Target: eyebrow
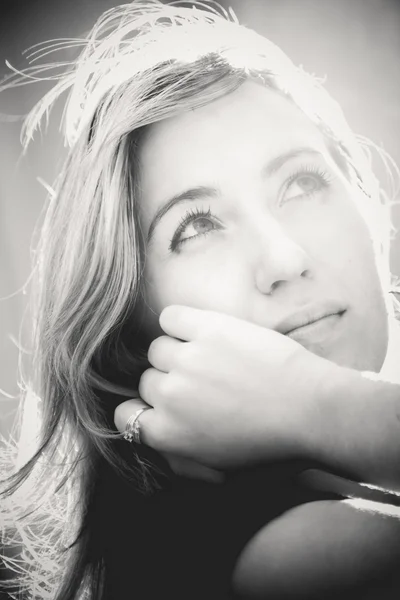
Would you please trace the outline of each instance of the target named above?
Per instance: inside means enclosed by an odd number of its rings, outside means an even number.
[[[200,200],[206,198],[214,198],[220,196],[220,189],[208,186],[198,186],[186,190],[173,196],[157,210],[150,224],[147,236],[147,244],[149,244],[153,236],[155,229],[161,220],[171,208],[183,202]],[[301,155],[307,154],[323,156],[321,152],[311,147],[299,147],[283,153],[272,159],[262,168],[261,173],[262,178],[268,178],[276,173],[289,161]]]

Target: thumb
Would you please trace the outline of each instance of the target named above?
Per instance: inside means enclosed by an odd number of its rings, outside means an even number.
[[[162,453],[164,457],[165,457],[174,473],[178,475],[196,479],[200,479],[214,483],[223,483],[225,479],[225,475],[224,473],[208,467],[192,460],[168,453]]]

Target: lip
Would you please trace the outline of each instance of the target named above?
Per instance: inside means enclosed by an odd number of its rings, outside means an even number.
[[[331,305],[306,307],[281,321],[275,328],[276,331],[285,335],[291,334],[305,327],[316,324],[321,321],[321,322],[328,317],[341,317],[346,310],[342,305],[334,304]]]

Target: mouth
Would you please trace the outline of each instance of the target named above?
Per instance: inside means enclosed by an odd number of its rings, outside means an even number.
[[[330,326],[342,317],[347,310],[340,307],[327,308],[317,309],[309,309],[301,311],[284,320],[277,326],[276,331],[283,334],[291,337],[300,334],[307,333],[322,327]]]

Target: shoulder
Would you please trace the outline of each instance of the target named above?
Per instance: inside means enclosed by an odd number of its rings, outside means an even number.
[[[142,503],[138,512],[134,503],[125,497],[124,508],[118,514],[107,560],[109,574],[113,582],[114,599],[124,598],[131,586],[133,578],[141,599],[158,597],[159,593],[179,599],[183,598],[217,600],[233,598],[231,584],[235,566],[243,549],[262,527],[294,506],[323,496],[314,492],[305,492],[295,487],[291,481],[291,469],[281,466],[251,470],[233,475],[227,483],[219,485],[187,480],[179,478],[166,488]]]
[[[400,518],[393,512],[391,516],[373,509],[374,502],[369,504],[369,509],[352,501],[322,500],[295,507],[260,529],[243,550],[235,566],[233,577],[233,588],[240,597],[247,598],[305,598],[328,598],[331,594],[350,592],[353,599],[370,597],[366,592],[376,586],[377,598],[395,598],[395,590],[400,590],[400,577],[397,573],[400,556]]]

